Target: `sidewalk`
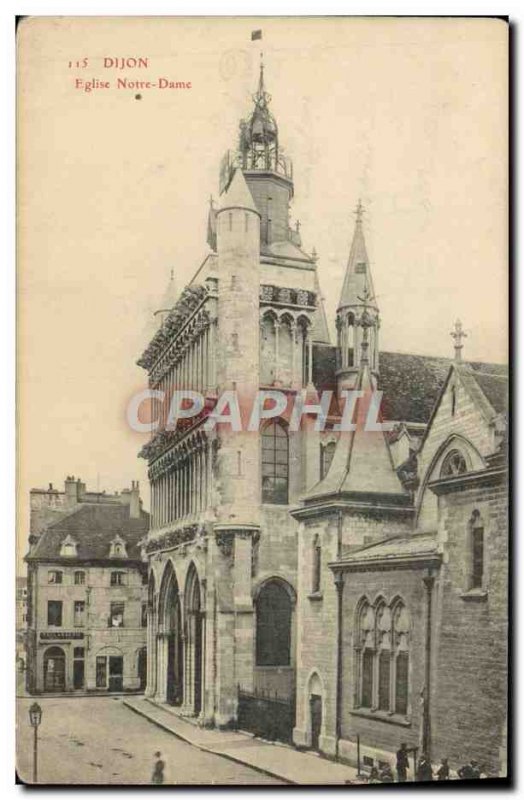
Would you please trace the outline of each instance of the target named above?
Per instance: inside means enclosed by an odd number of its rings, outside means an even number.
[[[160,727],[201,750],[213,753],[253,768],[287,783],[297,785],[339,785],[349,783],[359,783],[356,769],[323,758],[316,754],[301,752],[292,747],[279,743],[267,742],[243,731],[221,731],[203,728],[181,717],[172,709],[143,698],[130,697],[123,699],[123,704]]]

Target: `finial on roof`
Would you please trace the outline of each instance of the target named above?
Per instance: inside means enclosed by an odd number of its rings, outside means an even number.
[[[364,212],[365,214],[365,210],[360,198],[359,199],[356,208],[354,212],[356,219],[356,221],[357,225],[362,223],[363,217]]]
[[[467,335],[464,331],[460,319],[457,319],[454,326],[454,330],[450,334],[454,341],[455,361],[460,362],[462,359],[463,339],[467,337]]]
[[[173,281],[174,279],[174,269],[171,269],[170,274],[170,280]]]

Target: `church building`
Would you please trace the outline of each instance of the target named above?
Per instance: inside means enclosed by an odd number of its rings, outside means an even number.
[[[503,770],[503,744],[506,724],[507,630],[506,368],[462,360],[462,328],[454,329],[455,359],[394,353],[379,348],[380,317],[364,237],[362,205],[357,206],[356,223],[336,317],[337,343],[331,343],[320,287],[317,255],[303,250],[299,228],[288,223],[294,190],[292,164],[283,149],[262,70],[251,113],[241,122],[237,146],[221,160],[219,205],[210,204],[208,224],[208,253],[177,300],[168,294],[161,308],[159,327],[138,362],[148,373],[150,388],[170,395],[177,389],[192,389],[205,395],[202,412],[170,429],[167,403],[155,405],[161,423],[140,454],[148,460],[151,491],[151,528],[143,546],[149,565],[147,696],[197,718],[203,725],[252,727],[266,714],[276,736],[355,764],[358,748],[366,765],[392,759],[401,742],[456,765],[473,757],[493,772]],[[300,429],[293,431],[287,415],[263,422],[257,432],[205,426],[210,413],[223,392],[233,389],[246,407],[258,389],[278,389],[291,401],[303,392],[312,402],[324,389],[334,392],[325,429],[317,430],[313,416],[304,415]],[[366,431],[363,421],[365,403],[377,389],[383,392],[381,419],[389,430]],[[354,431],[337,431],[349,390],[360,392]]]

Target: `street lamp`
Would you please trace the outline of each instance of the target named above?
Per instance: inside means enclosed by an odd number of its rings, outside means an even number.
[[[34,702],[29,709],[29,716],[31,725],[34,730],[33,766],[33,783],[37,784],[37,766],[38,762],[37,757],[38,740],[37,735],[38,726],[40,725],[42,717],[42,709],[38,703]]]

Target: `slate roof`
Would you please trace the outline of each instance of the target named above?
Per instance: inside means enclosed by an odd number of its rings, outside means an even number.
[[[149,514],[142,510],[140,518],[129,518],[129,506],[121,505],[88,503],[81,505],[71,514],[49,526],[41,535],[38,541],[26,559],[31,560],[46,560],[61,559],[60,551],[63,540],[69,535],[77,542],[77,555],[75,560],[96,560],[109,558],[110,542],[118,535],[125,541],[128,560],[142,560],[138,543],[147,533],[149,526]]]
[[[378,560],[383,561],[389,561],[408,558],[428,556],[438,554],[438,545],[435,534],[429,533],[413,534],[405,536],[393,536],[357,549],[342,551],[340,561],[347,564],[373,562]]]
[[[339,310],[345,308],[362,305],[363,292],[367,289],[372,304],[375,298],[372,276],[366,247],[361,219],[357,217],[354,233],[338,306]]]
[[[358,404],[355,422],[356,430],[341,433],[327,474],[308,491],[304,499],[309,502],[323,496],[328,496],[339,493],[378,494],[387,495],[395,502],[400,502],[405,505],[408,495],[403,488],[395,471],[383,430],[371,431],[365,430],[368,403]],[[360,372],[357,387],[369,395],[372,387],[369,369]]]
[[[219,206],[219,210],[230,208],[245,208],[259,213],[241,169],[237,168],[234,174],[230,184],[226,191],[223,195]]]
[[[450,366],[455,362],[450,358],[402,353],[381,352],[379,356],[379,377],[378,388],[383,391],[382,414],[385,420],[403,421],[417,423],[427,423],[448,373]],[[505,410],[507,399],[508,366],[481,362],[464,362],[463,366],[469,367],[470,373],[497,413]],[[318,390],[334,388],[336,384],[335,374],[336,366],[336,347],[332,346],[314,347],[313,381]]]
[[[505,413],[508,408],[508,379],[507,375],[471,370],[470,374],[479,386],[485,396],[496,413]]]

